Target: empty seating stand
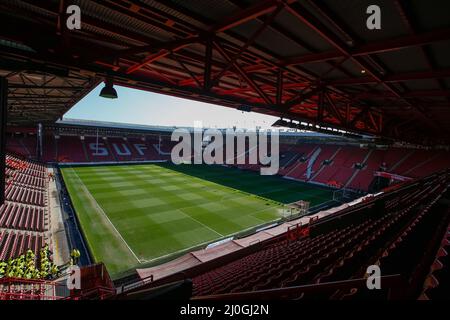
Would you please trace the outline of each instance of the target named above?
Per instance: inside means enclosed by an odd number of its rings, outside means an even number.
[[[440,299],[448,299],[450,296],[450,222],[446,229],[434,261],[431,266],[430,271],[424,286],[423,294],[421,295],[421,299],[433,299],[431,300]]]
[[[0,261],[17,256],[30,249],[38,254],[40,248],[44,246],[45,242],[45,232],[48,231],[49,219],[46,196],[48,183],[47,168],[41,164],[26,160],[7,154],[7,167],[6,171],[8,178],[5,203],[0,206]]]

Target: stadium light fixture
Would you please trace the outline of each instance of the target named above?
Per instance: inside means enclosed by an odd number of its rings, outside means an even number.
[[[105,81],[105,85],[102,89],[99,95],[100,96],[106,98],[113,99],[117,99],[118,97],[117,92],[114,88],[112,79],[108,78]]]

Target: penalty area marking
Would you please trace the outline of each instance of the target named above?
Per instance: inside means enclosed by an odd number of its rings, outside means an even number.
[[[254,228],[257,228],[265,224],[263,222],[262,224],[250,227],[247,228],[227,235],[224,235],[220,238],[212,240],[205,241],[186,248],[181,249],[177,251],[173,252],[148,260],[140,260],[147,264],[173,255],[174,256],[182,252],[184,252],[188,253],[192,249],[204,246],[204,245],[213,243],[229,237],[234,237],[234,236],[245,232]],[[274,220],[270,221],[265,221],[265,223],[271,223],[276,221],[278,220]],[[207,248],[202,248],[203,251]],[[262,221],[264,220],[258,219]],[[266,210],[268,209],[263,209]]]
[[[109,223],[113,229],[114,231],[132,254],[137,261],[141,264],[142,262],[137,256],[128,244],[114,225],[109,218],[105,212],[92,195],[87,188],[78,175],[75,170],[71,167],[72,172],[74,173],[76,177],[79,181],[82,189],[85,194],[89,199],[94,206],[97,211],[101,213],[101,214]]]
[[[253,228],[258,227],[266,223],[276,221],[277,219],[266,221],[255,216],[254,214],[274,209],[272,208],[264,208],[254,211],[250,216],[256,220],[260,221],[261,223],[227,235],[223,235],[212,228],[206,225],[190,215],[182,211],[182,210],[187,208],[196,207],[196,205],[188,206],[176,210],[180,213],[213,232],[219,236],[219,239],[205,241],[186,248],[157,257],[148,260],[146,259],[139,259],[137,256],[116,228],[100,205],[91,194],[74,169],[70,168],[78,180],[83,191],[97,210],[110,224],[114,231],[132,254],[137,261],[141,264],[148,263],[185,251],[220,240],[222,238],[233,236],[247,231]],[[236,191],[244,196],[248,196],[252,194],[228,187],[225,188]],[[237,195],[224,196],[218,201],[221,203]],[[282,207],[282,203],[277,205]],[[199,178],[200,180],[204,180]]]

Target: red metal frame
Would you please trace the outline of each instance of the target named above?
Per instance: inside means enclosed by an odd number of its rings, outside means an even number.
[[[61,296],[56,295],[57,290],[55,289],[58,287],[63,287],[63,285],[57,283],[52,281],[40,280],[33,280],[10,278],[2,278],[0,281],[0,286],[2,286],[2,290],[0,292],[0,300],[60,300],[67,299],[67,297]],[[48,294],[49,289],[53,294]]]
[[[436,141],[445,139],[446,128],[442,121],[449,120],[428,97],[450,96],[442,79],[450,77],[450,69],[436,69],[423,45],[450,40],[450,28],[444,28],[419,33],[415,29],[407,11],[400,1],[395,2],[399,16],[408,28],[409,35],[381,41],[358,44],[351,31],[346,29],[323,2],[308,1],[308,9],[296,1],[265,0],[247,7],[237,0],[225,0],[240,9],[234,14],[226,16],[220,21],[212,21],[183,7],[164,2],[157,7],[135,0],[111,1],[92,0],[92,3],[151,27],[162,35],[170,35],[170,41],[157,40],[151,33],[134,31],[88,14],[83,15],[82,24],[88,28],[80,32],[66,32],[61,22],[61,4],[43,2],[38,5],[30,0],[22,0],[32,6],[38,7],[50,16],[58,16],[56,33],[51,21],[44,23],[38,19],[23,21],[6,17],[1,23],[9,26],[0,30],[0,38],[17,41],[34,49],[35,53],[19,51],[12,48],[0,50],[2,58],[13,60],[18,57],[46,63],[44,69],[49,65],[57,65],[91,74],[92,83],[97,83],[107,76],[113,76],[115,84],[237,108],[247,104],[255,111],[314,124],[329,125],[351,131],[419,142],[424,142],[423,132]],[[429,70],[404,73],[398,72],[389,73],[374,54],[397,51],[413,47],[420,48]],[[257,43],[267,30],[278,33],[311,53],[296,56],[282,57]],[[297,35],[279,23],[277,16],[281,11],[297,19],[300,27],[306,26],[335,49],[318,51]],[[61,114],[71,105],[56,99],[44,108],[36,106],[40,100],[33,92],[34,84],[25,84],[30,86],[30,92],[14,95],[11,106],[33,110],[54,110],[52,114]],[[433,79],[440,89],[405,90],[407,81]],[[259,26],[247,37],[237,34],[236,28],[257,21]],[[8,4],[0,4],[3,14],[27,14]],[[350,63],[367,74],[358,76],[352,75],[344,65]],[[307,64],[324,64],[326,71],[320,74],[309,70]],[[29,37],[29,30],[34,30],[46,40]],[[326,79],[334,71],[338,71],[346,77]],[[404,112],[400,114],[391,108],[393,99]],[[400,124],[412,118],[408,131]],[[124,49],[109,49],[105,42]],[[165,7],[180,14],[172,14],[161,7]],[[91,30],[102,30],[101,35]],[[383,88],[374,90],[376,84]],[[316,11],[313,16],[310,7]]]

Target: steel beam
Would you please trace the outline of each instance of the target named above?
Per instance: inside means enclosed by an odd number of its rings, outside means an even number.
[[[147,57],[140,62],[133,65],[127,68],[126,73],[129,74],[134,72],[138,70],[144,66],[170,54],[171,52],[175,52],[185,47],[191,43],[192,42],[188,42],[188,43],[177,44],[172,47],[174,48],[167,49],[163,49],[158,52]]]

